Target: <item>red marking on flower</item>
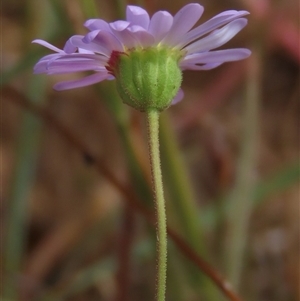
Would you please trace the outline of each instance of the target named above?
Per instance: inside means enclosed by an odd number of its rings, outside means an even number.
[[[110,57],[106,66],[104,67],[107,69],[108,73],[113,74],[111,75],[115,76],[115,73],[114,73],[117,67],[119,57],[121,56],[119,55],[126,55],[126,53],[117,51],[112,51],[112,53]]]

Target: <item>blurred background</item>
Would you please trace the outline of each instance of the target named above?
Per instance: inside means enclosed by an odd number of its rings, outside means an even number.
[[[113,300],[118,301],[153,300],[155,288],[155,231],[147,212],[153,210],[144,116],[122,104],[115,90],[114,82],[104,82],[94,86],[61,92],[53,91],[52,85],[60,80],[75,78],[83,74],[63,76],[32,75],[32,68],[39,58],[52,52],[30,42],[37,38],[44,39],[60,48],[71,35],[87,33],[82,23],[89,18],[101,18],[112,21],[123,18],[126,4],[142,5],[151,15],[158,10],[166,10],[174,14],[189,1],[126,0],[11,0],[2,2],[1,121],[1,216],[2,296],[4,301],[21,300],[70,300],[74,301]],[[252,56],[244,61],[225,64],[212,71],[184,72],[183,88],[185,92],[184,100],[163,113],[161,119],[161,148],[169,227],[184,241],[169,240],[167,300],[178,301],[250,300],[257,301],[300,301],[299,219],[299,1],[241,0],[212,1],[204,0],[198,2],[206,8],[200,23],[225,10],[233,9],[250,11],[248,26],[224,47],[244,47],[252,49]],[[226,297],[189,254],[181,251],[188,245],[209,264],[211,273],[219,272],[241,298]]]

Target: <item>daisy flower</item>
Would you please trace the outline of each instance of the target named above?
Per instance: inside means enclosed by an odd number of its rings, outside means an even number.
[[[53,87],[57,90],[66,90],[91,85],[102,81],[115,79],[118,92],[124,102],[138,110],[147,112],[148,128],[149,150],[155,207],[157,232],[157,272],[156,301],[165,301],[167,260],[167,230],[165,206],[159,150],[159,114],[171,104],[183,99],[183,93],[180,88],[182,80],[182,70],[209,70],[219,66],[225,62],[236,61],[247,58],[251,52],[247,49],[241,48],[216,50],[227,42],[246,26],[247,21],[244,17],[249,12],[231,10],[223,12],[202,24],[195,27],[204,10],[200,4],[192,3],[185,6],[174,16],[165,11],[158,11],[150,18],[145,10],[137,6],[127,6],[126,19],[108,23],[101,19],[91,19],[85,22],[85,26],[89,31],[85,36],[79,35],[72,36],[66,43],[62,50],[42,40],[34,40],[33,42],[49,48],[53,53],[42,58],[34,67],[34,73],[59,74],[88,71],[93,73],[77,80],[59,82]]]
[[[227,42],[246,26],[247,20],[243,17],[250,14],[246,11],[227,10],[217,15],[199,26],[194,27],[204,11],[204,7],[197,3],[187,4],[173,16],[166,11],[158,11],[150,18],[148,14],[143,8],[136,6],[127,6],[126,13],[126,20],[121,20],[109,23],[101,19],[91,19],[85,22],[85,26],[89,31],[85,36],[79,35],[72,36],[66,43],[62,50],[38,38],[32,42],[46,47],[55,52],[42,58],[34,67],[34,73],[62,74],[85,71],[92,71],[92,74],[77,80],[59,82],[53,88],[57,90],[66,90],[91,85],[106,80],[116,79],[118,90],[124,102],[128,103],[142,111],[144,106],[136,105],[137,99],[142,99],[151,93],[151,97],[162,99],[163,104],[161,110],[168,106],[171,102],[175,103],[183,98],[183,93],[180,88],[181,82],[181,74],[183,70],[210,70],[226,62],[237,61],[247,58],[251,53],[248,49],[242,48],[215,50]],[[164,66],[156,70],[153,65],[159,66],[165,65],[163,61],[173,67]],[[167,98],[172,98],[165,103],[163,94],[168,94]],[[131,86],[134,92],[129,91],[127,86]],[[158,86],[158,92],[151,89]]]

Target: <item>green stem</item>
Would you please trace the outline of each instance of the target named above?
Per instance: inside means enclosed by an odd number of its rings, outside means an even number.
[[[163,170],[166,171],[167,176],[166,181],[167,186],[172,188],[170,192],[171,193],[172,205],[174,206],[175,212],[181,227],[186,238],[189,243],[195,250],[203,255],[206,253],[203,236],[201,229],[198,212],[199,210],[195,201],[188,175],[185,167],[183,157],[181,156],[174,132],[171,127],[170,119],[166,111],[164,112],[160,119],[161,156],[163,161]]]
[[[249,75],[245,108],[245,114],[244,118],[245,126],[243,136],[243,143],[241,149],[241,155],[238,166],[236,183],[229,202],[228,221],[228,230],[226,250],[226,260],[228,275],[231,282],[238,290],[239,287],[243,269],[248,236],[248,230],[251,213],[253,209],[253,192],[255,185],[256,154],[258,143],[258,132],[260,92],[259,81],[261,72],[259,68],[261,60],[258,53],[253,51],[252,56],[249,60]]]
[[[166,281],[167,259],[167,230],[166,219],[165,204],[163,188],[161,168],[160,160],[159,143],[159,112],[155,110],[150,110],[147,112],[148,124],[148,128],[149,148],[151,167],[153,186],[154,195],[155,203],[155,207],[157,222],[156,226],[157,234],[157,250],[158,254],[156,287],[157,291],[157,301],[165,301]]]
[[[210,256],[207,251],[207,247],[204,242],[204,233],[202,225],[202,216],[199,215],[199,206],[197,206],[195,199],[186,169],[184,165],[184,161],[179,149],[174,132],[172,129],[168,112],[164,111],[161,115],[160,122],[161,154],[163,170],[167,176],[166,179],[166,186],[172,189],[169,191],[172,202],[169,209],[173,209],[178,219],[178,226],[182,229],[182,233],[192,248],[199,254],[210,259]],[[220,293],[214,284],[200,271],[194,265],[187,261],[187,274],[191,285],[195,292],[206,297],[209,300],[219,300]]]

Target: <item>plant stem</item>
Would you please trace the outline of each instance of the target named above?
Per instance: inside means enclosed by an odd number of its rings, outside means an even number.
[[[155,206],[156,220],[157,242],[157,251],[158,255],[157,266],[156,291],[157,301],[165,301],[166,281],[167,259],[167,238],[166,219],[165,204],[162,180],[161,166],[160,162],[159,141],[159,112],[155,110],[150,110],[147,112],[148,124],[148,129],[149,149],[151,168],[153,187]]]
[[[243,136],[243,141],[241,149],[241,155],[238,164],[236,185],[231,194],[231,199],[228,203],[228,234],[226,237],[226,256],[225,261],[227,265],[228,278],[237,290],[241,283],[242,273],[245,262],[244,261],[246,251],[248,235],[248,230],[251,213],[253,209],[253,193],[256,182],[255,176],[256,168],[256,156],[258,144],[258,133],[260,93],[260,78],[261,72],[259,68],[261,60],[259,52],[253,51],[252,56],[249,60],[249,74],[245,107],[245,114],[244,118],[245,126]]]
[[[203,242],[199,218],[199,209],[196,204],[187,172],[184,163],[183,157],[181,156],[174,132],[171,127],[170,119],[166,111],[164,111],[160,119],[161,156],[163,163],[162,165],[166,175],[166,182],[167,186],[172,187],[170,196],[179,222],[185,236],[189,243],[194,249],[196,251],[202,254],[207,253]]]
[[[204,234],[202,222],[202,214],[200,209],[195,200],[188,174],[186,170],[183,158],[180,152],[176,137],[172,129],[167,110],[161,114],[160,121],[161,155],[162,161],[162,167],[163,171],[166,176],[166,187],[170,187],[170,197],[172,201],[170,205],[169,211],[173,209],[176,217],[178,218],[179,226],[182,230],[182,233],[191,247],[199,254],[207,258],[210,256],[207,251],[207,247],[204,242]],[[186,272],[189,278],[189,282],[194,290],[199,296],[201,295],[205,296],[207,300],[220,300],[220,293],[214,283],[212,282],[193,264],[187,261],[187,268]]]

